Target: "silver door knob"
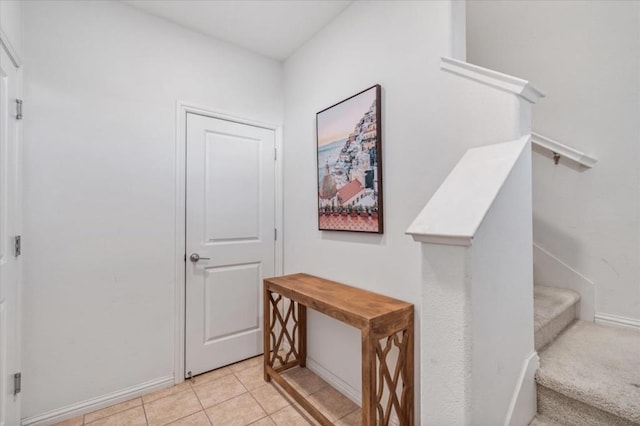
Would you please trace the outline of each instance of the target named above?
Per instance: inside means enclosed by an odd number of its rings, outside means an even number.
[[[190,260],[195,263],[199,261],[200,260],[210,260],[210,258],[204,257],[199,257],[201,256],[197,253],[194,253],[190,255]]]

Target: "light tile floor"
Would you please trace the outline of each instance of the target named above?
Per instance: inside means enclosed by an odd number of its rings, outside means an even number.
[[[263,382],[262,357],[260,356],[197,376],[192,380],[81,416],[62,422],[59,426],[93,425],[128,426],[154,426],[158,425],[193,426],[228,425],[283,426],[318,425],[309,414],[272,382]],[[289,383],[310,401],[328,418],[339,426],[361,425],[360,407],[331,387],[327,383],[307,369],[294,368],[284,373]]]

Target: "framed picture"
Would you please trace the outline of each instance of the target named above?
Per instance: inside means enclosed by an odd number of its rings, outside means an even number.
[[[318,207],[318,225],[320,230],[364,232],[383,234],[383,215],[381,131],[381,85],[375,85],[317,113],[316,119],[317,145]]]

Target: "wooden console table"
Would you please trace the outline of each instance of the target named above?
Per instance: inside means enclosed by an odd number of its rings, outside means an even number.
[[[414,308],[412,304],[357,288],[305,274],[296,274],[264,280],[264,381],[273,379],[316,419],[323,425],[332,425],[331,421],[327,418],[282,377],[280,373],[295,366],[306,367],[306,308],[308,307],[361,330],[362,358],[362,422],[363,426],[388,425],[393,415],[397,418],[401,426],[413,425],[414,379]],[[390,352],[398,356],[393,360],[386,359]]]

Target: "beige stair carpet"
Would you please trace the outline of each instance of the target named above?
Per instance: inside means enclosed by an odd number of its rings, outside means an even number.
[[[579,294],[574,291],[538,285],[534,285],[534,317],[535,347],[537,351],[553,341],[558,334],[577,318],[578,303],[580,299]]]
[[[622,418],[561,394],[538,384],[537,389],[537,399],[539,412],[547,419],[557,425],[564,426],[637,426],[638,424]],[[547,426],[555,425],[553,423]]]
[[[566,426],[561,423],[559,423],[556,421],[550,418],[540,414],[538,414],[529,424],[529,426]]]
[[[557,393],[634,423],[640,424],[640,332],[630,329],[601,326],[583,321],[577,321],[559,336],[555,342],[540,353],[541,365],[536,378],[539,385]]]

